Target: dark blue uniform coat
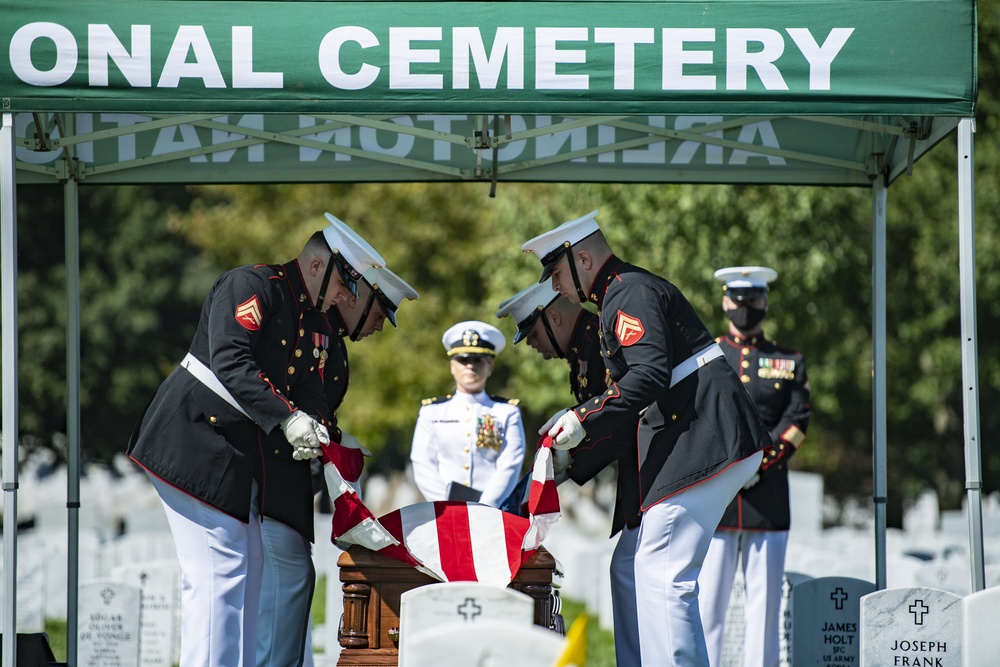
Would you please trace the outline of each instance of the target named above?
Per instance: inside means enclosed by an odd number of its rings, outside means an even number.
[[[768,452],[761,464],[760,479],[755,485],[738,493],[727,508],[718,528],[726,529],[788,530],[790,526],[788,459],[804,441],[811,413],[810,392],[804,359],[799,352],[760,337],[738,338],[730,335],[719,340],[728,362],[736,370],[770,435],[775,447]]]
[[[623,525],[638,526],[642,512],[667,497],[711,477],[736,462],[772,445],[770,438],[734,371],[722,358],[711,361],[671,388],[670,384],[672,368],[715,342],[685,297],[672,283],[612,256],[604,265],[593,283],[591,300],[599,306],[602,350],[612,383],[601,395],[577,406],[574,410],[588,432],[584,443],[615,447],[619,466],[619,497],[612,526],[614,535]]]
[[[300,516],[306,498],[310,518],[312,497],[308,476],[308,462],[297,462],[306,470],[307,496],[299,494],[279,479],[271,480],[261,458],[263,453],[292,461],[292,450],[278,425],[297,408],[326,423],[327,409],[319,364],[322,353],[329,356],[330,326],[324,314],[312,306],[296,261],[281,265],[244,266],[229,271],[217,279],[206,300],[189,352],[210,368],[247,414],[242,414],[192,375],[186,368],[178,367],[162,384],[137,423],[128,446],[128,455],[158,478],[240,520],[249,521],[252,482],[256,478],[263,492],[262,515]],[[270,508],[274,494],[290,493],[288,500],[293,509]],[[288,523],[311,538],[313,525],[301,526],[289,518]]]

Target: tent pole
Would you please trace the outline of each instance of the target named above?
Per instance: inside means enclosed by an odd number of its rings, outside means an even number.
[[[66,376],[67,380],[67,502],[68,524],[67,595],[67,663],[73,666],[77,664],[79,567],[79,526],[81,458],[80,453],[80,283],[78,182],[74,176],[74,170],[68,169],[69,176],[64,185],[64,208],[67,320]],[[73,133],[73,114],[67,114],[66,121],[69,134]],[[64,160],[74,160],[73,152],[71,148],[64,153]]]
[[[872,196],[873,240],[872,267],[873,384],[873,493],[875,528],[876,590],[884,590],[886,586],[886,525],[887,479],[886,350],[886,208],[887,190],[884,177],[880,175],[874,180]]]
[[[966,118],[959,121],[958,129],[959,237],[961,322],[962,350],[964,427],[967,502],[970,533],[970,546],[972,573],[972,592],[985,589],[985,574],[982,511],[982,482],[978,382],[976,298],[975,279],[975,255],[973,150],[974,118]]]
[[[2,363],[2,384],[0,391],[2,397],[2,434],[0,445],[9,444],[3,447],[3,480],[2,484],[4,505],[3,518],[4,524],[4,598],[3,637],[16,638],[17,538],[17,507],[19,426],[18,421],[18,362],[16,216],[16,199],[14,114],[4,112],[0,129],[0,261],[0,286],[2,293],[0,300],[0,359]],[[8,665],[16,665],[16,640],[3,642],[0,663]]]

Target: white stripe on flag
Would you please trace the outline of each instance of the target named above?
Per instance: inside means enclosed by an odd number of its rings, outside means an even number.
[[[508,558],[508,547],[505,538],[503,519],[503,513],[491,507],[475,504],[468,504],[470,535],[477,582],[505,588],[512,578]]]
[[[417,558],[427,568],[436,574],[437,578],[447,581],[442,569],[434,503],[430,502],[425,502],[405,507],[400,510],[400,518],[404,544],[409,552]]]

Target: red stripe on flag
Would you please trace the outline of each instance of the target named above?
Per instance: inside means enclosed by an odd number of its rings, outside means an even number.
[[[530,526],[530,520],[507,512],[502,512],[504,535],[504,542],[506,549],[508,563],[512,578],[519,570],[525,559],[524,553],[521,548],[525,536]]]
[[[477,581],[469,523],[468,507],[466,502],[434,502],[442,572],[446,575],[448,581]]]
[[[404,540],[402,528],[401,514],[400,510],[395,510],[379,518],[379,521],[386,530],[398,541],[402,544]]]
[[[554,480],[547,480],[542,484],[532,480],[530,487],[530,496],[529,507],[533,515],[537,515],[553,513],[560,511],[559,499],[556,485]]]
[[[367,519],[374,520],[374,516],[354,493],[344,493],[332,499],[334,508],[332,527],[332,536],[334,540],[344,535],[353,528]]]

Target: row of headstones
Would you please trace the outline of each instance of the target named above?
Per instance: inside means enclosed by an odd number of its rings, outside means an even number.
[[[993,667],[1000,663],[1000,634],[996,628],[1000,613],[1000,588],[991,588],[964,597],[945,591],[928,587],[900,588],[876,591],[873,583],[848,577],[829,577],[813,578],[797,573],[786,573],[782,614],[781,661],[782,666],[806,667],[840,665],[859,665],[870,667]],[[722,663],[723,667],[743,667],[743,605],[730,605]],[[734,598],[742,595],[742,585],[733,590]]]

